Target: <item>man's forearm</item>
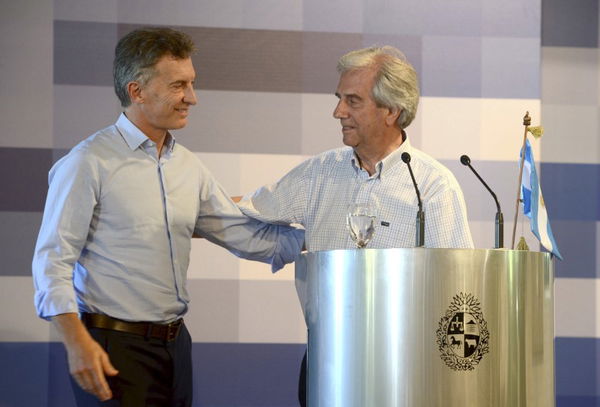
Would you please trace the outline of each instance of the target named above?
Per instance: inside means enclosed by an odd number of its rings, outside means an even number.
[[[82,340],[89,339],[91,338],[87,330],[76,313],[67,313],[58,315],[52,317],[52,323],[61,337],[62,342],[67,346],[72,345]]]

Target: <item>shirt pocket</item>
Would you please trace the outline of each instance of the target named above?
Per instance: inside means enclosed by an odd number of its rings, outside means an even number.
[[[407,213],[395,213],[383,214],[378,217],[374,240],[374,242],[377,246],[372,247],[389,248],[415,247],[416,221],[417,210],[413,212]]]

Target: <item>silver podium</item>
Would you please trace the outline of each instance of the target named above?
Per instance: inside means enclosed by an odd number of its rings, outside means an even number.
[[[554,406],[554,271],[551,256],[546,253],[505,250],[435,249],[416,248],[412,249],[384,249],[340,250],[305,253],[296,261],[296,286],[308,329],[307,399],[309,407],[495,407]]]

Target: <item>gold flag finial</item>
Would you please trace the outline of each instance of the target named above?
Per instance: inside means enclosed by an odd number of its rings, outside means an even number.
[[[540,138],[543,134],[544,133],[544,129],[543,126],[532,126],[527,128],[528,132],[532,134],[536,139]]]
[[[531,116],[530,118],[529,113],[527,110],[526,114],[523,119],[523,125],[526,126],[530,126],[531,124]]]

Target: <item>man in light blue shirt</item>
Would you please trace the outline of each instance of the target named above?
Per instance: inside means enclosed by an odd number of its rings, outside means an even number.
[[[131,405],[190,406],[192,398],[191,363],[191,340],[182,319],[188,308],[189,298],[186,281],[192,235],[201,236],[228,249],[240,257],[268,262],[275,271],[293,260],[303,246],[303,232],[286,226],[271,225],[245,217],[194,154],[177,143],[169,131],[186,126],[190,106],[197,104],[194,89],[195,72],[190,57],[194,49],[193,41],[183,33],[168,29],[137,29],[123,37],[116,46],[114,66],[115,89],[124,110],[117,122],[86,139],[55,164],[50,172],[48,196],[33,261],[36,309],[40,317],[52,320],[66,346],[78,406],[97,405],[112,398],[112,405]]]

